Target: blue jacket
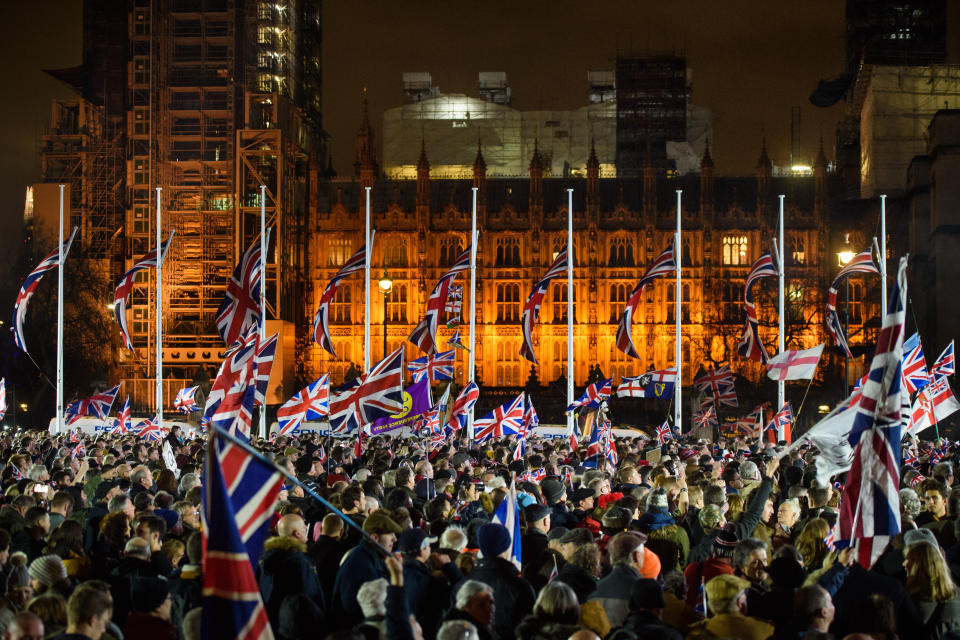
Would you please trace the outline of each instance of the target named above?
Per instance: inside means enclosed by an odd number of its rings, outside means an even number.
[[[338,628],[345,628],[357,624],[363,620],[363,615],[356,597],[359,590],[364,583],[381,578],[389,579],[389,574],[385,564],[379,552],[367,541],[363,540],[347,553],[337,573],[333,590],[336,613],[343,617],[337,623]]]

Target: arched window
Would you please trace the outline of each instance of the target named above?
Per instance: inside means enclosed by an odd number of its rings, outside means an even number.
[[[439,265],[443,267],[451,267],[455,261],[463,252],[462,242],[459,237],[453,236],[442,238],[440,249],[440,254]]]
[[[555,282],[552,287],[553,295],[552,299],[553,311],[553,323],[567,323],[568,314],[568,291],[567,282]]]
[[[330,305],[329,322],[341,324],[351,322],[351,284],[341,284],[337,289],[336,293]]]
[[[328,251],[328,258],[327,265],[333,267],[339,267],[343,265],[352,253],[352,241],[348,238],[333,238],[329,240]]]
[[[747,236],[743,235],[725,235],[722,239],[722,264],[725,266],[748,266],[749,263],[748,254]]]
[[[520,296],[518,284],[497,284],[497,322],[517,322],[520,318]]]
[[[608,266],[613,267],[619,267],[634,266],[634,258],[633,247],[628,238],[614,238],[610,245]]]
[[[799,236],[794,236],[791,238],[790,251],[790,264],[795,265],[802,265],[806,264],[805,248],[804,239]]]
[[[388,322],[407,322],[407,284],[394,284],[392,290],[386,297],[386,313]]]
[[[408,265],[407,256],[407,244],[405,239],[400,237],[390,236],[387,240],[384,247],[384,267],[405,267]]]
[[[502,237],[497,239],[496,262],[496,266],[521,266],[519,238],[513,237]]]
[[[497,386],[520,386],[522,383],[520,379],[520,367],[519,342],[515,340],[500,339],[497,345]]]

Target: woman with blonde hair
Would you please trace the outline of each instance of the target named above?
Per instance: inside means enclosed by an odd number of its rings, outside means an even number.
[[[924,541],[912,544],[905,551],[904,567],[907,575],[906,588],[923,620],[931,640],[938,640],[950,631],[960,630],[960,596],[939,546]]]
[[[559,580],[555,580],[542,588],[534,605],[533,612],[522,620],[516,631],[518,640],[565,640],[579,630],[580,606],[576,595],[572,588]]]
[[[816,570],[822,567],[823,561],[828,552],[825,540],[831,528],[825,519],[815,518],[808,521],[797,538],[794,545],[803,558],[803,568],[808,572]]]

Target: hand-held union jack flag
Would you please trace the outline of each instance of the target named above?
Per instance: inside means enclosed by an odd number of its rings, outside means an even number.
[[[927,368],[919,334],[915,333],[903,342],[903,362],[902,367],[903,381],[908,394],[913,394],[930,383],[930,377]]]
[[[279,434],[284,435],[294,431],[302,422],[317,419],[329,414],[329,374],[325,374],[318,379],[297,393],[276,411],[279,427]]]
[[[250,327],[259,327],[261,319],[261,299],[260,283],[261,261],[260,240],[256,239],[242,256],[229,281],[224,298],[217,312],[215,320],[219,332],[227,346],[232,345],[246,335]],[[268,246],[271,228],[267,228],[266,246]]]
[[[440,314],[444,309],[448,295],[448,291],[458,274],[470,268],[472,247],[468,246],[436,284],[427,302],[427,309],[424,316],[407,339],[420,348],[424,353],[429,354],[435,353],[436,349],[435,339],[439,321]]]
[[[357,386],[341,394],[336,394],[331,398],[329,420],[332,431],[340,433],[358,430],[380,418],[395,414],[403,408],[403,348],[402,346],[372,367],[368,373],[363,376]]]
[[[693,421],[695,426],[701,428],[711,428],[715,427],[719,424],[714,406],[711,404],[706,409],[693,413]]]
[[[774,263],[770,252],[764,252],[752,266],[746,279],[744,291],[744,305],[745,323],[744,332],[738,345],[738,353],[743,356],[759,362],[766,363],[768,356],[758,333],[758,316],[753,294],[753,287],[757,280],[765,277],[778,276],[779,272]]]
[[[946,376],[954,375],[955,371],[954,348],[954,340],[951,341],[934,364],[932,370],[932,374],[934,378]]]
[[[14,306],[13,329],[14,341],[17,347],[28,354],[23,330],[26,314],[30,299],[35,292],[44,274],[58,267],[60,259],[60,249],[58,248],[46,256],[28,275],[18,292]],[[77,231],[76,226],[62,249],[63,258],[65,261]]]
[[[474,440],[478,443],[482,443],[492,438],[507,435],[515,435],[521,428],[524,415],[524,394],[520,393],[515,399],[496,408],[488,414],[474,421]]]
[[[724,365],[708,373],[705,373],[694,381],[696,388],[703,392],[711,395],[715,405],[738,406],[738,401],[733,376],[731,371],[729,365]]]
[[[462,428],[466,426],[469,413],[473,408],[479,398],[479,389],[475,382],[470,381],[460,392],[454,402],[448,423],[452,425],[456,420],[456,428]]]
[[[199,406],[196,401],[195,395],[200,386],[192,386],[194,387],[182,388],[178,391],[175,399],[174,406],[177,411],[184,413],[188,413],[199,410]]]
[[[116,418],[115,417],[112,433],[116,435],[124,435],[131,429],[131,413],[129,396],[127,396],[123,405]]]
[[[125,345],[130,351],[136,352],[127,325],[126,314],[127,306],[137,274],[144,269],[157,266],[157,251],[155,247],[134,264],[128,272],[124,275],[115,289],[114,298],[114,313],[119,325]],[[161,243],[160,260],[162,264],[175,232],[172,231],[167,241]]]
[[[656,428],[656,434],[659,446],[661,446],[673,438],[673,434],[669,425],[666,421]]]
[[[567,407],[567,412],[583,407],[599,407],[601,403],[611,395],[612,391],[612,377],[589,385],[582,396]]]
[[[551,279],[567,273],[568,267],[568,247],[564,246],[539,282],[534,287],[524,305],[522,313],[522,327],[523,339],[520,350],[520,355],[537,365],[537,360],[533,350],[532,336],[533,328],[536,322],[540,306],[546,293]]]
[[[618,349],[630,356],[638,359],[641,357],[636,350],[632,340],[632,317],[640,304],[644,287],[658,277],[667,274],[676,270],[676,265],[674,257],[674,248],[672,244],[656,258],[628,298],[618,326],[616,337],[616,345]]]
[[[794,418],[792,412],[792,407],[789,402],[785,402],[782,408],[773,417],[765,428],[771,442],[775,444],[780,441],[786,441],[789,445],[792,441],[791,427]]]
[[[158,417],[154,416],[153,418],[139,422],[134,428],[137,436],[145,440],[155,442],[159,442],[163,440],[163,436],[160,430]]]
[[[202,510],[203,524],[203,596],[202,637],[220,637],[241,640],[272,640],[273,636],[254,572],[254,565],[265,540],[273,509],[282,484],[282,476],[261,461],[215,432],[209,441],[206,459]]]
[[[276,333],[271,336],[262,340],[258,340],[257,347],[254,354],[253,365],[253,371],[255,383],[253,400],[255,406],[264,406],[267,389],[277,346],[279,334]]]
[[[428,375],[430,382],[436,382],[442,380],[452,380],[456,353],[455,349],[449,351],[433,354],[429,354],[411,361],[407,365],[407,369],[413,373],[413,381],[417,382]]]
[[[329,282],[323,292],[313,321],[313,338],[320,346],[334,356],[338,357],[334,349],[329,330],[329,319],[330,305],[334,300],[340,281],[349,275],[366,269],[367,246],[363,246],[348,259]],[[372,246],[375,233],[371,229],[370,242]]]
[[[901,258],[895,285],[890,297],[875,351],[853,422],[849,440],[855,451],[840,507],[838,537],[848,545],[856,544],[858,560],[866,569],[872,566],[891,538],[900,532],[899,473],[901,428],[903,330],[907,297],[906,258]]]
[[[75,424],[82,416],[95,416],[102,420],[106,420],[108,416],[119,390],[119,384],[104,392],[96,394],[87,399],[79,400],[67,406],[64,411],[64,416],[68,425]]]
[[[860,273],[880,274],[873,261],[872,250],[868,249],[853,257],[849,263],[840,270],[828,291],[828,298],[826,306],[826,323],[828,331],[847,356],[852,357],[844,330],[836,309],[837,301],[837,295],[841,280],[853,274]]]
[[[256,327],[251,327],[243,339],[235,343],[237,348],[230,352],[225,358],[212,385],[206,401],[203,417],[212,425],[218,425],[233,433],[240,432],[248,438],[253,415],[248,412],[244,402],[248,386],[251,382],[252,376],[253,359],[258,341]]]

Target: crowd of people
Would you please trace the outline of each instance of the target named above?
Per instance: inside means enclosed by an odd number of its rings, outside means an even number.
[[[380,436],[368,440],[358,458],[350,442],[304,434],[251,443],[298,481],[285,484],[255,573],[275,638],[494,640],[680,639],[960,639],[960,498],[949,453],[921,441],[902,468],[901,530],[870,569],[859,566],[852,550],[832,548],[842,486],[819,484],[813,463],[817,450],[721,438],[715,443],[687,437],[658,447],[640,438],[618,438],[619,460],[615,466],[562,439],[527,438],[526,455],[515,461],[513,438],[482,443],[451,442],[431,451],[425,440]],[[176,428],[166,437],[177,463],[169,469],[158,446],[131,435],[87,437],[9,432],[0,440],[2,501],[0,520],[0,630],[9,638],[194,640],[217,632],[202,632],[203,568],[202,520],[204,440],[182,441]],[[501,503],[515,495],[521,519],[519,555],[510,529],[493,517]],[[313,491],[339,510],[343,517],[309,495]]]

